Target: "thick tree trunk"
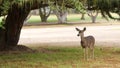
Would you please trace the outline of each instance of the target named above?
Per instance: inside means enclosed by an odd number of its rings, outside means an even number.
[[[15,7],[14,5],[10,11],[9,10],[8,17],[6,19],[6,40],[7,46],[16,46],[18,42],[21,30],[21,29],[23,25],[24,21],[28,15],[30,11],[27,10],[22,12],[21,11],[26,9],[22,9],[18,8],[15,4]]]
[[[91,16],[92,22],[93,23],[97,22],[96,21],[96,17],[94,15],[92,18]]]
[[[31,10],[26,10],[25,12],[25,9],[19,8],[19,6],[15,4],[14,4],[10,10],[9,11],[6,19],[5,26],[5,31],[0,31],[3,33],[0,33],[2,36],[0,38],[0,46],[3,48],[0,48],[0,50],[2,50],[7,49],[11,47],[11,48],[15,46],[17,46],[19,40],[21,29],[23,25],[24,21],[28,15],[30,11]]]
[[[0,29],[0,50],[3,50],[5,46],[5,29]]]
[[[47,22],[48,17],[50,16],[51,10],[49,8],[45,7],[39,9],[39,13],[41,20],[41,22]],[[48,9],[49,9],[49,10],[48,11]]]
[[[46,17],[42,17],[41,20],[41,22],[47,22],[47,18]]]

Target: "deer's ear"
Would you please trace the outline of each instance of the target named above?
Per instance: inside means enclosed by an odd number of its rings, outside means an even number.
[[[81,31],[77,28],[74,28],[78,31]]]
[[[84,27],[83,31],[87,30],[86,29],[86,27]]]

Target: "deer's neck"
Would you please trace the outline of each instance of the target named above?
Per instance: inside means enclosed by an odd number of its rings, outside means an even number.
[[[81,37],[81,41],[82,41],[86,40],[84,38],[84,34],[82,34]]]

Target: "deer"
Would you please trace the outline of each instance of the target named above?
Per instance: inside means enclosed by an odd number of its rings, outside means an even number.
[[[93,60],[94,58],[94,50],[95,38],[92,36],[91,35],[84,37],[84,32],[86,31],[86,27],[84,27],[83,30],[78,29],[80,28],[75,28],[78,32],[77,36],[80,36],[81,42],[80,40],[81,45],[84,50],[84,59],[87,60],[88,60],[88,52],[89,54],[89,55]],[[90,51],[91,52],[89,52],[89,51]]]

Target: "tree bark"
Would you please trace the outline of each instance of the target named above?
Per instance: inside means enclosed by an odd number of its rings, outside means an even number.
[[[7,46],[16,46],[18,42],[21,30],[21,29],[23,25],[24,21],[28,15],[30,11],[26,10],[28,11],[23,11],[24,10],[26,9],[21,9],[18,7],[16,6],[18,5],[14,5],[11,10],[10,10],[6,19],[6,40]],[[21,12],[22,10],[23,12]]]
[[[5,46],[5,29],[0,29],[0,50],[3,50]]]

